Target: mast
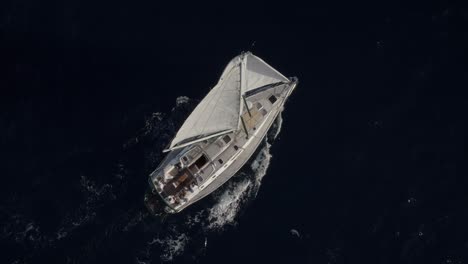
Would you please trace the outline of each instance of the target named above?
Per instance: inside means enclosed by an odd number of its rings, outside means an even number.
[[[252,115],[249,108],[245,98],[245,95],[242,95],[242,97],[244,104],[246,107],[246,109],[250,117],[252,117]]]
[[[243,128],[246,135],[247,140],[249,136],[249,135],[244,121],[242,117],[242,113],[244,105],[246,107],[249,114],[251,116],[250,110],[248,108],[246,100],[244,94],[246,82],[245,78],[246,58],[246,56],[250,53],[248,52],[243,52],[241,53],[240,72],[240,98],[239,117],[239,121],[238,128],[241,124]]]
[[[240,128],[240,126],[243,121],[241,117],[243,109],[244,104],[246,105],[244,94],[246,83],[245,77],[246,59],[246,55],[250,54],[248,53],[243,52],[241,53],[240,72],[240,96],[239,101],[240,99],[239,115],[238,128]]]

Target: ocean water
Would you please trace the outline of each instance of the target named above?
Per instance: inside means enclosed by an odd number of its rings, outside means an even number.
[[[64,2],[21,0],[5,0],[0,5],[0,263],[383,263],[464,264],[468,258],[467,102],[467,9],[460,3],[440,3],[352,2],[348,1],[269,4],[220,3],[209,5],[154,1],[149,2],[68,0]],[[222,188],[180,214],[160,218],[150,217],[143,203],[148,176],[163,158],[162,150],[190,112],[216,82],[227,62],[242,51],[252,51],[288,77],[297,75],[299,82],[276,126],[245,168]]]
[[[117,170],[104,179],[109,182],[100,184],[85,175],[81,175],[76,187],[81,194],[81,201],[74,207],[65,209],[57,224],[46,231],[34,219],[17,212],[3,211],[2,231],[1,236],[3,241],[24,248],[27,253],[19,254],[11,253],[7,255],[11,263],[34,263],[41,260],[45,260],[52,255],[52,259],[58,262],[73,263],[86,263],[96,261],[107,254],[101,251],[103,247],[114,247],[113,241],[122,237],[131,237],[131,241],[126,241],[124,246],[131,246],[125,254],[127,260],[134,263],[152,263],[180,261],[181,255],[185,259],[189,257],[195,261],[207,254],[213,237],[221,237],[225,229],[235,228],[238,218],[255,198],[261,186],[262,180],[267,173],[271,158],[270,147],[280,133],[282,122],[281,113],[257,151],[244,168],[223,186],[193,209],[188,209],[179,214],[160,217],[151,216],[142,205],[142,194],[137,195],[141,201],[134,201],[131,206],[126,206],[124,201],[130,190],[125,187],[132,176],[125,161],[115,164]],[[145,126],[133,137],[129,139],[121,146],[126,151],[137,146],[141,142],[145,142],[145,147],[159,145],[162,133],[166,137],[171,137],[164,128],[171,127],[176,116],[187,114],[194,100],[181,96],[175,99],[175,104],[169,113],[152,113],[145,121]],[[160,154],[162,148],[150,148],[145,154],[148,163],[156,167],[163,156]],[[76,248],[60,252],[59,248],[69,243],[73,246],[75,238],[85,243],[85,247],[75,244]],[[87,225],[96,225],[95,233],[79,239]],[[110,211],[118,211],[112,214],[113,219],[107,220],[105,214]],[[6,204],[6,207],[15,208],[15,204]],[[139,236],[141,229],[145,230],[145,235]],[[79,255],[83,249],[88,255]],[[140,177],[141,181],[145,182],[145,177]],[[10,203],[14,203],[12,196]]]

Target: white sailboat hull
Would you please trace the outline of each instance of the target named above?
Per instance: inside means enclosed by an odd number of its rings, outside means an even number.
[[[182,206],[178,208],[178,212],[185,208],[194,203],[205,197],[217,189],[225,183],[240,170],[251,157],[257,149],[260,144],[264,138],[274,122],[276,118],[281,112],[285,103],[287,98],[285,98],[270,114],[255,135],[251,136],[248,142],[242,148],[242,149],[237,156],[233,156],[232,162],[226,169],[219,173],[219,176],[201,191],[191,200]],[[291,87],[289,93],[294,89],[297,84],[298,83],[294,83]],[[245,135],[241,132],[238,136],[242,137]]]
[[[255,56],[254,67],[261,63],[268,66],[263,73],[278,78],[282,78],[280,82],[271,83],[242,93],[241,105],[239,117],[239,128],[233,131],[220,132],[211,137],[203,134],[198,138],[190,137],[190,141],[178,140],[184,136],[192,133],[188,130],[179,131],[177,144],[172,143],[173,147],[157,169],[151,174],[149,180],[154,193],[158,193],[167,205],[168,212],[175,213],[179,212],[213,192],[235,175],[252,156],[267,133],[277,116],[282,110],[287,99],[298,83],[296,77],[288,80]],[[210,118],[194,116],[193,112],[184,126],[186,130],[187,124],[195,124],[201,120],[208,120]],[[199,106],[194,112],[202,112],[206,109]],[[267,76],[260,80],[274,80]],[[209,100],[216,97],[212,94]],[[241,72],[249,70],[241,68]]]

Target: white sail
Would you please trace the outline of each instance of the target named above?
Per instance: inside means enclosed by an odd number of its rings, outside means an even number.
[[[290,82],[287,78],[273,68],[261,59],[248,52],[235,57],[226,67],[218,83],[206,96],[193,111],[181,127],[167,150],[178,148],[215,136],[217,136],[237,130],[240,126],[240,116],[244,108],[243,104],[242,95],[246,92],[270,84],[281,82]]]
[[[175,148],[214,136],[236,130],[238,128],[238,124],[240,109],[240,56],[233,59],[226,67],[217,85],[210,91],[189,116],[180,129],[171,143],[169,149]]]
[[[243,89],[243,93],[253,89],[258,88],[270,84],[281,82],[289,82],[289,79],[287,78],[265,62],[261,59],[257,57],[250,53],[247,53],[246,60],[246,67],[245,71],[246,85]]]

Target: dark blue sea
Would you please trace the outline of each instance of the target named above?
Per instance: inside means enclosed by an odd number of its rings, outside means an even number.
[[[468,8],[456,3],[399,4],[393,1],[368,4],[351,2],[293,4],[222,2],[212,5],[142,1],[53,1],[5,0],[0,6],[0,263],[258,263],[391,264],[398,263],[468,264],[467,89],[468,85]],[[143,201],[148,185],[148,176],[165,156],[161,152],[191,111],[215,84],[227,63],[242,51],[251,51],[287,76],[298,76],[299,84],[262,145],[241,171],[213,194],[179,214],[160,217],[150,215]]]

